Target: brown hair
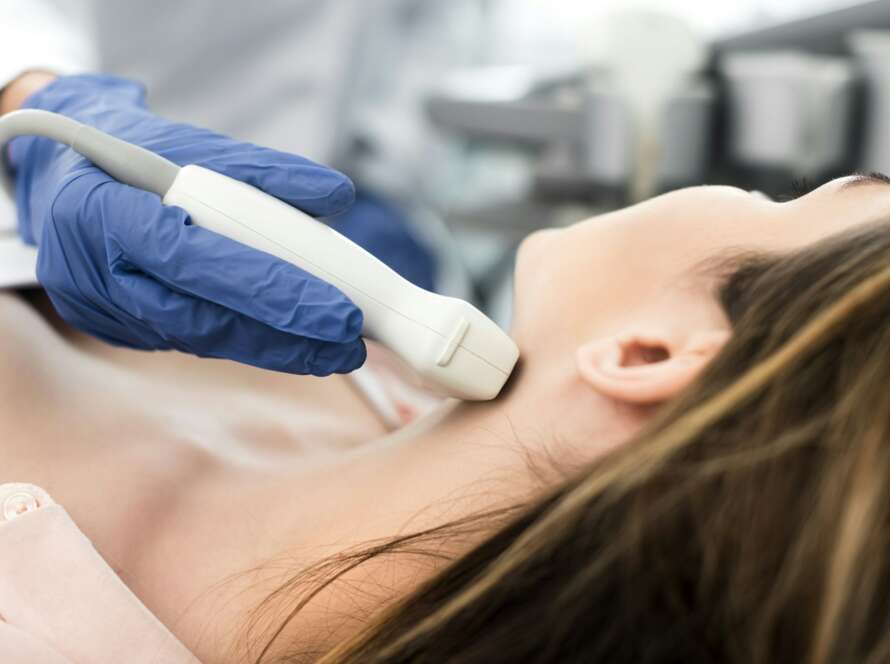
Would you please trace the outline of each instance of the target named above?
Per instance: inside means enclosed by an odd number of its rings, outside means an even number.
[[[734,328],[732,339],[695,384],[661,412],[639,436],[511,518],[497,532],[374,619],[360,634],[322,657],[326,664],[550,662],[810,662],[890,662],[890,275],[890,226],[878,224],[845,233],[786,256],[749,256],[734,262],[719,290],[719,299]]]

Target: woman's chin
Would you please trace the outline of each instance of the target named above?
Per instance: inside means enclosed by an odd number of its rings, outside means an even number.
[[[547,256],[547,248],[552,242],[554,234],[558,233],[558,229],[542,229],[527,235],[520,244],[517,250],[515,274],[515,279],[517,286],[524,281],[526,276],[540,269],[542,262]]]
[[[518,251],[520,255],[530,251],[535,252],[539,251],[541,245],[549,242],[552,237],[560,232],[560,229],[552,228],[546,228],[532,232],[523,239],[519,246]]]

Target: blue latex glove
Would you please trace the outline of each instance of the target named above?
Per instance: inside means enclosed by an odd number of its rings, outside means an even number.
[[[226,358],[269,369],[318,376],[354,370],[364,362],[367,353],[360,335],[363,319],[360,310],[336,288],[283,261],[193,225],[184,209],[163,206],[157,196],[119,183],[68,148],[46,139],[23,137],[11,141],[9,157],[15,176],[20,235],[38,248],[37,276],[62,317],[71,325],[114,344],[141,349],[176,349],[203,357]],[[101,76],[62,77],[31,97],[24,106],[58,112],[154,151],[180,165],[194,163],[248,183],[314,216],[330,216],[348,207],[354,199],[354,187],[345,176],[295,156],[232,140],[208,131],[166,121],[147,111],[142,87],[126,80]]]

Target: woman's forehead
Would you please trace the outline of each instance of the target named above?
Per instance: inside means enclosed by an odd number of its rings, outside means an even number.
[[[858,180],[842,178],[830,182],[793,201],[778,203],[735,187],[715,186],[695,187],[672,192],[627,210],[635,217],[634,230],[649,237],[650,241],[669,242],[684,253],[694,249],[713,250],[734,246],[741,246],[776,251],[798,248],[859,225],[870,223],[890,214],[890,185],[850,185]]]

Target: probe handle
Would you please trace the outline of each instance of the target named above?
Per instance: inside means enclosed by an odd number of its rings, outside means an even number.
[[[518,358],[518,349],[510,337],[475,307],[461,300],[432,293],[410,283],[365,250],[321,222],[247,184],[201,167],[192,165],[181,168],[163,199],[164,204],[180,206],[189,213],[193,223],[291,263],[340,289],[364,312],[363,335],[386,346],[416,371],[427,386],[445,395],[471,400],[488,400],[496,396],[510,374]]]

